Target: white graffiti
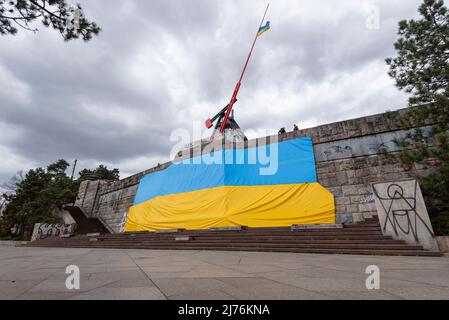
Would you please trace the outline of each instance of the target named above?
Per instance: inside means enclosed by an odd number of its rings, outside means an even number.
[[[75,232],[76,228],[76,224],[51,224],[37,223],[39,224],[35,224],[32,236],[31,241],[35,241],[41,239],[51,236],[58,236],[63,235],[72,234]]]
[[[360,203],[363,204],[374,203],[375,201],[374,195],[372,194],[368,194],[366,195],[365,195],[361,198]]]

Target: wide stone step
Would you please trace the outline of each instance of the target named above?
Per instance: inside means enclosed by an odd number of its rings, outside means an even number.
[[[419,245],[409,245],[402,241],[394,240],[388,236],[383,236],[377,219],[371,219],[359,224],[349,225],[338,228],[317,228],[306,226],[298,230],[292,231],[290,227],[260,228],[242,228],[242,230],[180,230],[168,233],[160,232],[137,232],[118,234],[106,234],[94,237],[98,241],[90,241],[91,237],[81,235],[67,239],[56,237],[50,237],[30,244],[30,246],[123,249],[187,250],[248,251],[277,252],[314,253],[330,253],[353,254],[427,256],[439,256],[439,253],[426,251]],[[176,242],[176,238],[185,240]]]
[[[344,228],[348,229],[359,228],[378,228],[380,227],[378,222],[374,223],[374,222],[370,223],[366,223],[352,224],[345,225]]]
[[[212,235],[223,234],[227,235],[238,234],[249,234],[253,235],[258,234],[284,234],[292,232],[299,233],[328,233],[351,232],[361,232],[378,231],[382,231],[379,225],[375,226],[359,227],[346,227],[339,229],[332,228],[328,229],[318,228],[309,228],[299,229],[292,231],[291,228],[285,229],[270,230],[262,229],[250,229],[238,231],[221,231],[199,230],[185,230],[177,232],[178,233]],[[143,235],[154,234],[160,236],[164,236],[174,234],[172,233],[165,233],[143,232],[127,232],[126,234]]]
[[[215,243],[232,243],[236,242],[261,243],[271,242],[276,243],[380,243],[403,243],[400,241],[394,240],[390,237],[378,236],[366,236],[346,237],[341,237],[259,237],[255,238],[251,237],[231,238],[222,238],[218,237],[214,238],[202,237],[194,237],[192,241],[198,242]],[[175,242],[175,237],[165,239],[155,238],[142,238],[138,239],[126,237],[120,238],[98,237],[98,241],[102,243],[113,242],[120,242],[129,244],[145,242],[153,243],[158,242]],[[70,239],[70,241],[56,237],[47,238],[30,244],[32,246],[40,244],[44,245],[52,243],[65,243],[69,245],[77,243],[85,243],[89,241],[89,238],[84,236],[78,236]]]
[[[120,242],[108,243],[99,243],[95,246],[106,248],[122,247],[131,248],[145,248],[149,249],[166,248],[182,248],[193,247],[202,249],[203,248],[238,248],[242,247],[267,249],[272,248],[310,248],[333,249],[346,249],[383,250],[422,250],[422,246],[414,246],[402,244],[322,244],[302,244],[280,243],[230,243],[226,244],[212,243],[197,243],[194,241],[185,241],[187,242],[165,243],[124,243]],[[85,244],[86,246],[90,246],[90,244]]]
[[[110,241],[98,241],[98,246],[106,247],[110,246],[121,245],[131,248],[137,246],[183,246],[187,245],[202,246],[247,246],[270,247],[304,247],[309,246],[333,248],[342,248],[346,247],[357,248],[373,248],[384,247],[411,248],[412,246],[406,245],[399,241],[372,241],[363,243],[359,242],[355,243],[350,241],[344,242],[322,242],[318,241],[274,242],[230,242],[226,244],[216,241],[217,242],[209,241],[211,242],[191,240],[187,240],[183,242],[178,241],[162,242],[147,241],[143,242]],[[56,242],[51,242],[36,244],[36,246],[43,245],[47,246],[52,245],[69,247],[73,245],[82,245],[91,246],[93,241],[80,241],[66,242],[54,241]],[[422,246],[413,246],[414,249],[422,249]]]
[[[289,237],[296,236],[345,236],[372,235],[382,235],[381,230],[367,230],[363,231],[354,229],[355,230],[346,230],[344,229],[340,231],[299,231],[277,232],[257,232],[259,233],[251,232],[242,232],[236,233],[232,232],[226,233],[210,233],[188,232],[183,232],[172,234],[139,233],[133,233],[121,235],[107,235],[112,238],[118,237],[143,238],[149,237],[154,238],[169,238],[175,235],[181,235],[199,237],[201,236],[206,237],[220,237],[224,238],[239,237],[256,237],[279,236],[285,236]]]
[[[257,239],[239,240],[235,239],[231,240],[227,240],[226,243],[256,243],[260,244],[265,243],[273,243],[310,244],[355,244],[353,243],[362,244],[404,244],[404,242],[399,240],[391,240],[382,238],[375,240],[368,239],[353,241],[355,240],[343,240],[329,239],[325,240],[307,239],[294,239],[290,240],[268,239]],[[134,243],[176,243],[176,239],[166,240],[167,241],[155,240],[141,240],[137,242],[136,241],[126,240],[100,239],[98,240],[102,243],[114,243],[116,242],[133,244]],[[223,243],[222,239],[200,239],[194,238],[188,241],[199,243]]]
[[[157,247],[183,247],[187,246],[206,247],[251,247],[270,248],[274,247],[295,248],[306,248],[310,247],[325,248],[353,248],[376,249],[382,248],[400,250],[404,249],[415,250],[422,250],[422,247],[418,245],[408,245],[400,241],[389,240],[383,241],[381,240],[362,243],[351,241],[280,241],[276,242],[270,241],[246,241],[242,242],[236,241],[230,242],[189,240],[181,242],[175,240],[167,241],[141,241],[117,240],[103,240],[92,243],[91,239],[87,240],[83,239],[69,241],[65,241],[53,239],[46,242],[45,245],[62,245],[64,246],[79,245],[107,247],[124,246],[131,248],[140,247],[146,247],[150,248]],[[42,241],[40,244],[44,244]],[[39,243],[34,244],[39,245]]]
[[[360,249],[332,249],[310,248],[268,248],[246,247],[199,247],[191,246],[189,247],[174,247],[170,248],[164,247],[154,247],[150,248],[144,247],[136,247],[133,249],[173,250],[202,250],[225,251],[240,251],[263,252],[280,252],[303,253],[332,254],[341,254],[364,255],[375,255],[398,256],[422,256],[437,257],[441,256],[441,253],[421,250],[392,250],[378,249],[374,250]],[[119,245],[105,249],[127,249],[130,247],[120,245]],[[79,245],[73,245],[72,248],[86,248],[85,246]],[[91,248],[104,248],[98,245],[90,245]]]

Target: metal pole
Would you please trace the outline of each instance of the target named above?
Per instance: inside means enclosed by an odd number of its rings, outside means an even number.
[[[223,133],[228,120],[232,109],[234,104],[235,104],[236,100],[241,84],[244,75],[252,54],[254,48],[258,38],[258,33],[263,24],[270,4],[268,4],[260,24],[258,29],[249,54],[238,82],[235,88],[233,95],[229,104],[225,115],[223,121],[221,125],[220,132]]]
[[[77,163],[77,159],[75,159],[73,167],[71,176],[71,180],[73,181],[76,167]]]

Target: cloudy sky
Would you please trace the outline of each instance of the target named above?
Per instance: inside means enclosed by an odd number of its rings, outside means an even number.
[[[22,31],[16,36],[0,36],[0,182],[7,180],[17,171],[45,165],[58,159],[79,160],[79,168],[94,167],[100,163],[119,168],[124,177],[168,160],[171,147],[170,134],[176,129],[192,130],[193,123],[201,123],[228,103],[266,4],[262,1],[218,0],[113,0],[80,0],[87,18],[97,22],[103,29],[100,35],[87,43],[80,41],[64,42],[59,34],[38,24],[40,31],[35,34]],[[406,106],[407,96],[397,90],[387,75],[384,59],[393,55],[398,20],[416,17],[420,0],[274,0],[268,14],[272,29],[260,38],[239,95],[236,111],[237,120],[243,129],[277,129],[298,123],[301,128],[397,109]]]

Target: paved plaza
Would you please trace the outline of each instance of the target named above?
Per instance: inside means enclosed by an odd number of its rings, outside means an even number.
[[[191,251],[77,249],[61,249],[14,247],[0,247],[0,299],[189,299],[193,300],[210,299],[392,299],[449,299],[449,257],[433,258],[300,254],[290,253]],[[367,290],[365,269],[368,265],[377,265],[380,269],[380,290]],[[66,289],[66,268],[70,264],[80,268],[80,290],[71,290]]]

